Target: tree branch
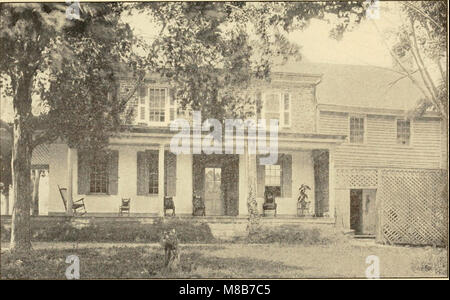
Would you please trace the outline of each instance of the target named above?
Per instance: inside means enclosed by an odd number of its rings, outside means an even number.
[[[384,45],[386,46],[392,57],[407,75],[407,76],[411,81],[421,92],[424,96],[424,97],[428,99],[429,97],[425,91],[415,78],[411,76],[411,74],[404,66],[393,52],[385,40],[383,36],[375,22],[374,23],[373,19],[371,20],[377,32],[380,36]]]

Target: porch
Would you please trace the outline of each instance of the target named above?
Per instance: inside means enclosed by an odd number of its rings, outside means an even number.
[[[259,212],[263,214],[264,195],[268,189],[274,192],[277,206],[277,219],[287,220],[302,219],[315,222],[321,218],[334,219],[335,206],[334,199],[334,179],[333,155],[335,146],[342,141],[341,137],[312,134],[283,134],[278,137],[278,161],[273,165],[263,166],[259,161],[260,155],[248,155],[247,145],[243,153],[231,154],[175,154],[170,151],[170,143],[171,133],[143,133],[114,137],[110,141],[110,150],[112,154],[103,168],[92,169],[92,164],[86,163],[82,153],[62,143],[48,145],[49,161],[48,201],[47,210],[39,213],[51,216],[73,215],[69,204],[83,197],[87,213],[84,217],[117,217],[122,198],[131,198],[130,218],[152,218],[164,215],[164,196],[173,197],[177,217],[191,217],[193,212],[193,195],[199,195],[205,203],[206,221],[225,220],[229,217],[238,220],[247,218],[247,199],[250,176],[247,160],[252,156],[256,171],[253,178],[256,182],[256,195]],[[297,218],[297,207],[298,189],[303,183],[311,188],[308,192],[309,207],[304,216]],[[57,186],[67,189],[67,210],[64,206]],[[275,217],[265,216],[265,220],[271,220]],[[100,177],[97,169],[104,170]],[[205,217],[196,217],[200,220]]]

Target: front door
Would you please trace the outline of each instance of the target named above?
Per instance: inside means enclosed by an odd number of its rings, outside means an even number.
[[[216,168],[207,167],[205,170],[205,185],[204,189],[205,197],[205,203],[206,215],[223,215],[223,204],[221,184],[222,172],[222,168]]]

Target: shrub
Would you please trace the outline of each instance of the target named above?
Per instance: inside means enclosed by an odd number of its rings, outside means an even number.
[[[264,227],[256,233],[248,236],[246,239],[247,242],[252,243],[274,243],[297,244],[309,245],[326,244],[330,242],[329,238],[321,235],[321,231],[317,228],[307,228],[291,225],[282,225],[278,227]]]
[[[446,276],[448,269],[448,258],[446,249],[438,248],[433,249],[429,249],[423,254],[417,257],[416,258],[413,263],[413,269],[424,272],[429,272],[438,275]]]
[[[115,222],[109,221],[93,222],[85,227],[77,228],[70,221],[40,220],[32,220],[32,241],[55,242],[72,242],[76,241],[81,242],[137,242],[148,243],[159,242],[160,237],[163,232],[175,229],[177,232],[181,243],[209,243],[215,240],[208,225],[204,223],[200,224],[191,221],[175,220],[168,220],[164,222],[160,220],[152,224],[141,224],[137,221],[127,222]],[[1,241],[9,241],[11,232],[2,226],[1,231]]]

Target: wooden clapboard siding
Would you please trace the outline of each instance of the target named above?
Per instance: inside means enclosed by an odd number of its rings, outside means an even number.
[[[336,168],[349,167],[383,167],[406,168],[425,168],[434,169],[440,167],[442,158],[440,124],[440,120],[436,118],[422,118],[414,119],[411,124],[411,141],[409,146],[399,145],[396,139],[397,130],[396,117],[392,116],[381,116],[367,114],[366,119],[365,144],[352,144],[345,142],[341,145],[337,147],[335,155],[335,164]],[[339,113],[320,111],[319,128],[321,134],[349,134],[349,122],[347,113]]]

